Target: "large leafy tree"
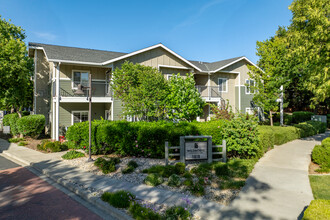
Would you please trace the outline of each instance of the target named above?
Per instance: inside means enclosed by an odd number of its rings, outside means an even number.
[[[14,109],[17,111],[21,111],[23,107],[27,107],[32,104],[33,92],[33,84],[31,80],[33,69],[33,60],[27,56],[27,49],[24,40],[26,37],[22,28],[7,21],[0,16],[0,89],[0,109],[6,109],[4,110]]]
[[[133,63],[126,61],[121,67],[116,69],[113,74],[113,85],[112,85],[114,92],[116,98],[120,99],[123,103],[124,111],[124,115],[136,116],[143,120],[155,120],[165,118],[165,105],[164,101],[167,93],[167,84],[162,74],[158,70],[154,68]]]
[[[205,103],[200,94],[196,88],[194,78],[192,74],[187,74],[186,77],[178,75],[172,76],[169,81],[169,94],[167,95],[166,102],[167,113],[169,118],[170,119],[191,121],[196,119],[196,117],[202,115]]]
[[[293,14],[292,21],[288,28],[280,27],[275,36],[262,42],[257,42],[257,54],[260,58],[257,64],[265,71],[263,72],[253,67],[249,67],[252,71],[251,76],[259,82],[256,86],[259,92],[253,100],[260,103],[270,110],[276,110],[277,106],[274,101],[279,95],[279,88],[283,84],[285,92],[285,100],[287,105],[295,110],[308,106],[314,107],[321,103],[329,103],[330,82],[330,78],[328,74],[329,64],[329,46],[329,33],[330,27],[329,16],[330,6],[327,0],[295,0],[289,7]]]

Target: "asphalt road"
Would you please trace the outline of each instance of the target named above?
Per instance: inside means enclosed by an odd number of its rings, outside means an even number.
[[[61,191],[48,183],[25,168],[1,156],[0,157],[0,219],[12,219],[27,220],[36,219],[34,220],[43,219],[86,219],[91,220],[102,219],[84,206],[77,202]]]

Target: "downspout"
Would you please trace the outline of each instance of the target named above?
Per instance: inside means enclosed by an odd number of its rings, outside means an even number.
[[[56,82],[55,84],[55,88],[52,88],[52,105],[53,105],[52,112],[52,139],[55,139],[56,134],[55,130],[56,126],[55,127],[56,119],[55,121],[56,115],[55,113],[56,109]],[[56,78],[55,75],[56,77],[56,67],[54,62],[53,64],[52,81],[52,86],[54,86],[54,82]],[[55,91],[55,95],[53,92],[53,91]]]
[[[36,94],[37,96],[36,90],[37,92],[36,87],[36,83],[37,67],[37,51],[35,48],[34,63],[34,92],[33,90],[34,97],[34,102],[33,109],[35,115],[36,113]]]
[[[58,141],[59,139],[59,109],[60,93],[60,79],[59,81],[60,75],[60,61],[57,65],[56,78],[56,125],[55,140]]]

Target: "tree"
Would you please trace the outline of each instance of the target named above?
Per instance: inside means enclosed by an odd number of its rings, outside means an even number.
[[[275,36],[262,42],[257,42],[257,54],[260,58],[257,65],[265,71],[257,71],[255,67],[250,67],[253,77],[260,83],[257,88],[261,94],[256,96],[255,101],[260,102],[269,109],[276,109],[275,105],[272,104],[279,92],[278,89],[282,84],[284,87],[286,104],[293,109],[299,110],[308,104],[313,108],[320,103],[325,102],[329,104],[330,78],[328,73],[329,65],[329,29],[330,25],[329,16],[329,12],[330,6],[327,0],[295,0],[289,7],[293,14],[292,21],[288,27],[279,27]],[[265,94],[269,92],[272,94]]]
[[[169,93],[166,99],[166,106],[168,117],[169,119],[180,120],[185,120],[190,121],[194,120],[198,116],[202,115],[205,103],[200,94],[196,88],[194,78],[192,74],[187,74],[185,78],[179,74],[175,75],[177,76],[172,76],[169,81]]]
[[[167,93],[167,84],[164,77],[157,69],[126,61],[121,67],[116,69],[113,74],[113,88],[115,97],[119,99],[123,102],[124,110],[123,115],[137,116],[142,120],[146,120],[150,121],[165,118],[165,105],[164,101]]]
[[[24,30],[20,27],[8,22],[0,17],[0,89],[0,109],[6,109],[4,110],[14,109],[17,111],[21,111],[25,107],[32,105],[33,91],[33,84],[31,80],[33,69],[33,60],[27,56],[27,49],[24,41],[25,37]]]

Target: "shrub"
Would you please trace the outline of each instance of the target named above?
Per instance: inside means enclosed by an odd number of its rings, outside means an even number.
[[[127,165],[130,167],[137,168],[138,166],[137,162],[133,161],[135,160],[130,160],[132,161],[129,161]]]
[[[124,174],[132,173],[135,169],[134,167],[128,166],[126,167],[122,170],[123,175]]]
[[[310,120],[311,121],[307,121],[306,123],[313,126],[313,128],[316,130],[316,134],[323,133],[326,131],[326,127],[327,129],[326,123],[318,121],[314,121]]]
[[[177,174],[181,175],[185,173],[185,164],[181,162],[179,162],[175,164],[176,174]]]
[[[108,160],[102,157],[98,157],[94,163],[94,165],[98,167],[102,172],[102,173],[107,174],[111,172],[114,172],[116,169],[115,165],[119,163],[120,161],[120,159],[118,158],[111,158]]]
[[[13,114],[8,114],[3,117],[3,125],[6,126],[10,126],[10,130],[11,134],[15,136],[19,134],[18,128],[17,126],[17,122],[19,119],[19,115],[16,113],[11,113]]]
[[[196,176],[203,177],[210,177],[211,175],[211,171],[212,169],[211,164],[206,163],[202,163],[200,164],[196,167],[194,167],[191,171],[191,173],[195,174]]]
[[[134,201],[135,197],[132,193],[129,192],[124,190],[119,190],[121,191],[113,192],[115,193],[107,192],[103,193],[101,197],[102,200],[117,208],[127,208],[129,207],[131,202]]]
[[[24,141],[24,138],[10,138],[8,141],[11,143],[18,143],[16,142]]]
[[[201,196],[205,194],[205,190],[203,184],[203,179],[201,179],[202,181],[193,182],[191,186],[188,187],[188,190],[193,194],[197,196]]]
[[[179,187],[181,184],[181,180],[179,176],[175,174],[173,174],[169,177],[168,184],[170,186]]]
[[[69,160],[82,157],[85,157],[85,154],[82,153],[74,150],[72,150],[68,152],[61,157],[64,159]]]
[[[152,209],[144,207],[140,204],[136,202],[132,202],[129,208],[129,212],[133,217],[134,219],[139,220],[161,220],[162,218],[163,217],[159,214],[153,211]]]
[[[169,207],[165,212],[165,214],[164,216],[166,220],[189,220],[191,215],[190,215],[189,211],[184,208],[180,206]]]
[[[304,215],[302,219],[304,220],[317,219],[329,219],[330,217],[330,200],[326,200],[318,199],[316,200],[312,200],[310,204],[306,210],[305,209]]]
[[[263,153],[267,152],[268,150],[273,148],[275,143],[275,136],[274,131],[267,126],[260,126],[258,127],[259,131],[259,138],[260,142],[259,142],[262,149],[263,149]]]
[[[28,145],[28,142],[24,141],[20,141],[22,142],[19,142],[18,146],[24,146]]]
[[[330,128],[330,114],[327,114],[327,128]]]
[[[183,181],[183,185],[187,186],[188,188],[192,186],[194,183],[192,179],[193,178],[188,178]]]
[[[18,132],[24,135],[24,136],[28,136],[35,137],[39,136],[42,132],[45,126],[45,116],[43,115],[31,115],[27,116],[24,116],[17,120],[17,126]]]
[[[156,186],[162,184],[164,181],[162,176],[157,173],[152,173],[150,174],[145,178],[144,183],[151,186]]]
[[[330,138],[327,138],[323,140],[321,145],[316,145],[313,150],[312,153],[312,161],[315,163],[319,164],[321,168],[320,172],[329,172],[330,170]]]
[[[283,115],[283,121],[284,125],[291,125],[293,122],[293,115],[285,113]],[[274,114],[273,117],[273,121],[274,123],[279,122],[280,122],[280,113],[278,112]]]
[[[38,150],[50,152],[58,152],[68,150],[66,143],[62,143],[58,141],[53,142],[49,140],[42,140],[41,144],[38,144],[37,147]]]
[[[225,179],[221,181],[220,188],[223,189],[239,189],[244,186],[245,182],[244,180],[237,180],[229,179]]]
[[[301,111],[297,111],[292,113],[293,118],[293,122],[295,123],[299,123],[311,120],[311,116],[315,114],[311,112]]]
[[[300,138],[300,130],[294,127],[290,126],[286,127],[266,126],[259,126],[259,130],[265,135],[265,133],[268,133],[269,134],[261,141],[267,145],[265,146],[271,146],[271,141],[274,140],[273,146],[274,145],[280,145],[296,139],[299,138]],[[271,136],[273,135],[269,133],[272,133],[273,133],[274,137]],[[268,139],[266,139],[268,137],[267,136],[270,138]],[[265,138],[266,140],[266,142],[265,143]]]

